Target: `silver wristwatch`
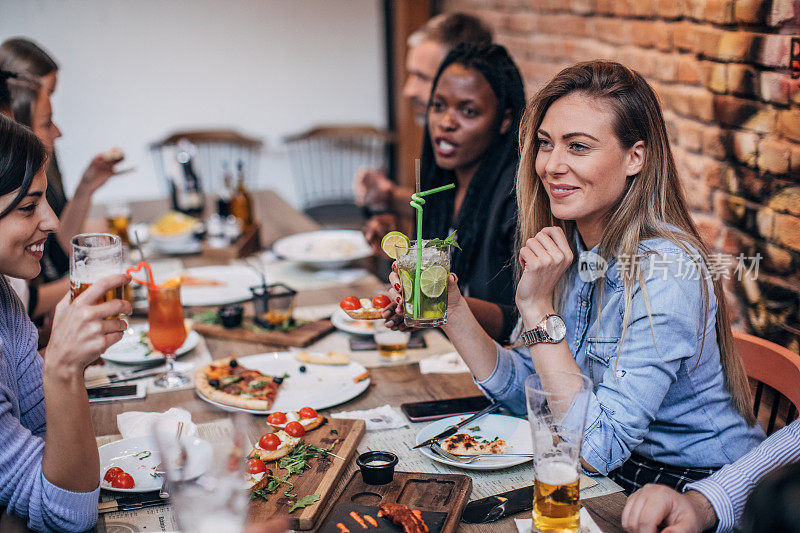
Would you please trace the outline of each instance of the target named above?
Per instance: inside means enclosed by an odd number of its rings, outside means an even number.
[[[563,340],[566,335],[566,327],[564,321],[560,316],[553,314],[547,314],[539,324],[532,329],[523,332],[521,337],[526,346],[530,346],[539,343],[557,343]]]

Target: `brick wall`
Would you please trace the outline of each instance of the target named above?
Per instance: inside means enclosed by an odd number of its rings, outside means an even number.
[[[739,254],[762,256],[756,282],[740,281],[733,274],[727,285],[737,324],[800,352],[800,84],[790,76],[791,37],[800,35],[800,0],[439,0],[438,11],[464,11],[479,16],[493,27],[498,42],[509,48],[525,79],[529,96],[563,68],[582,60],[601,58],[619,61],[643,74],[659,94],[677,162],[691,208],[706,241],[719,253],[730,254],[732,270]]]

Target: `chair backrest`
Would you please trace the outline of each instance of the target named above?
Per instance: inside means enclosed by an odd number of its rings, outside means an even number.
[[[781,408],[781,398],[788,399],[789,405],[785,423],[790,423],[795,417],[800,406],[800,356],[785,347],[761,338],[734,330],[733,334],[736,347],[743,360],[748,377],[757,382],[754,406],[754,412],[757,418],[762,402],[768,405],[769,401],[763,394],[765,387],[773,391],[769,421],[766,429],[768,434],[779,428],[775,427],[779,412]]]
[[[284,138],[289,153],[291,169],[298,198],[303,209],[307,209],[323,205],[342,203],[352,203],[354,198],[352,183],[357,171],[361,168],[386,168],[388,161],[388,148],[394,141],[393,135],[387,131],[368,126],[353,125],[347,126],[334,125],[318,127]]]
[[[222,162],[227,161],[231,175],[236,175],[236,165],[239,160],[243,161],[247,185],[252,189],[257,188],[257,182],[260,154],[263,144],[261,140],[247,136],[232,130],[222,130],[191,130],[176,132],[159,141],[153,143],[149,146],[157,172],[165,185],[171,179],[170,170],[174,166],[175,148],[180,140],[185,139],[194,145],[197,151],[193,159],[193,167],[199,176],[205,191],[219,191],[223,189]]]

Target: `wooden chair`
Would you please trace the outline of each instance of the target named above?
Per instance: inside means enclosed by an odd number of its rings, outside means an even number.
[[[748,377],[757,383],[755,392],[754,413],[757,418],[761,405],[770,406],[769,420],[766,429],[768,435],[781,428],[776,427],[783,399],[789,400],[784,423],[788,424],[794,420],[800,407],[800,356],[786,348],[761,338],[734,330],[733,334],[736,347],[744,362]],[[763,394],[765,389],[772,390],[771,401]]]
[[[371,126],[349,125],[319,126],[284,138],[289,154],[292,173],[301,208],[310,216],[323,224],[360,227],[361,223],[361,211],[355,206],[352,182],[359,168],[386,168],[388,163],[388,148],[394,141],[393,134]]]
[[[174,167],[175,147],[183,138],[194,145],[198,152],[194,155],[193,167],[201,179],[205,192],[218,193],[223,187],[222,163],[226,161],[230,173],[235,177],[237,162],[241,160],[244,164],[244,171],[248,187],[252,190],[257,188],[258,171],[263,143],[258,139],[249,137],[232,130],[222,129],[218,130],[190,130],[176,132],[150,145],[150,149],[157,172],[165,185],[172,179],[169,174],[175,171]]]

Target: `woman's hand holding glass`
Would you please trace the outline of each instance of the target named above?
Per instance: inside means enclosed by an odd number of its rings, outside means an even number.
[[[75,371],[82,375],[86,367],[100,356],[107,348],[121,339],[127,327],[127,322],[117,317],[131,314],[132,308],[129,302],[117,299],[97,304],[109,292],[130,282],[130,277],[124,273],[101,278],[73,300],[68,293],[56,307],[52,331],[45,359],[45,364],[68,372]]]
[[[563,230],[559,227],[548,227],[543,229],[532,238],[528,239],[525,246],[520,250],[519,259],[523,268],[523,272],[517,287],[516,298],[516,304],[523,318],[538,323],[546,314],[554,312],[554,304],[553,297],[556,286],[573,261],[574,257]],[[536,324],[527,324],[531,327]]]
[[[397,264],[394,262],[389,278],[390,287],[388,295],[392,303],[383,311],[382,316],[386,320],[385,325],[388,329],[403,331],[412,331],[418,329],[405,326],[404,321],[404,314],[402,292],[400,286],[401,281],[397,272]],[[456,274],[451,272],[448,278],[448,313],[452,313],[458,307],[467,305],[466,301],[458,288],[458,278]]]

